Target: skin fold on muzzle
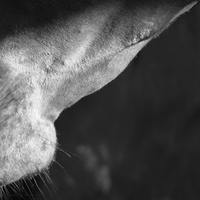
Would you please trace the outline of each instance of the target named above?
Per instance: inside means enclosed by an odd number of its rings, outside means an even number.
[[[192,8],[198,1],[178,0],[105,0],[95,1],[91,0],[85,1],[81,0],[65,1],[60,0],[54,1],[28,1],[1,0],[0,9],[0,107],[0,185],[4,186],[20,179],[28,177],[46,170],[55,158],[55,154],[57,146],[56,133],[53,123],[62,111],[76,102],[83,97],[98,90],[118,76],[126,68],[129,63],[146,44],[161,33],[165,29],[179,16]]]

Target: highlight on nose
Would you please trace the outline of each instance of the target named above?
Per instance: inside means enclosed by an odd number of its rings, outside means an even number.
[[[48,167],[54,158],[56,147],[56,132],[53,123],[41,115],[42,109],[42,103],[40,94],[37,90],[37,87],[32,85],[21,75],[14,77],[10,73],[6,73],[2,75],[0,80],[1,82],[0,89],[1,93],[0,100],[0,150],[0,185],[6,185],[23,178],[28,177],[40,172]],[[1,69],[4,66],[0,66]]]
[[[11,130],[11,128],[7,127],[1,131],[1,140],[0,151],[1,149],[0,158],[0,176],[1,184],[6,185],[13,182],[19,180],[17,179],[25,178],[34,174],[38,174],[44,169],[48,169],[48,167],[54,158],[55,154],[56,146],[56,134],[52,123],[44,120],[39,120],[34,124],[26,119],[21,119],[25,121],[20,125],[13,122],[16,127],[15,129]]]

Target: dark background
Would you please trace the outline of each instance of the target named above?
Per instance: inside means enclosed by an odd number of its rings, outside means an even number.
[[[124,72],[116,79],[98,92],[85,98],[70,108],[64,111],[55,123],[58,134],[59,147],[71,154],[71,158],[58,149],[56,162],[51,166],[50,175],[57,188],[56,192],[46,180],[47,188],[39,176],[37,181],[47,200],[134,200],[169,200],[200,199],[200,7],[199,5],[178,20],[158,38],[154,40],[143,49]],[[41,200],[45,199],[41,193],[33,185],[32,189],[36,200]]]

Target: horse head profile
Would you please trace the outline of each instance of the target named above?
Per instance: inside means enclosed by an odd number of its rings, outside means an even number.
[[[33,176],[45,171],[55,159],[55,154],[57,147],[56,131],[54,126],[54,122],[62,111],[72,105],[85,96],[95,92],[114,79],[126,68],[129,63],[146,44],[155,38],[181,15],[189,10],[198,3],[198,0],[51,0],[47,1],[43,0],[34,1],[30,0],[15,1],[11,0],[1,0],[0,15],[0,95],[0,185],[5,186],[18,180]]]

